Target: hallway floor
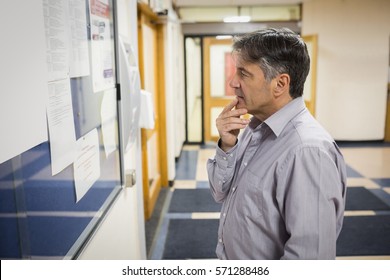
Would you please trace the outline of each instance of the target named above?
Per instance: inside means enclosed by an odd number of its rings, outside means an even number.
[[[158,219],[154,217],[155,234],[149,238],[148,259],[211,259],[216,258],[214,253],[216,244],[219,213],[221,205],[215,203],[210,194],[207,180],[206,163],[207,159],[214,156],[215,150],[215,143],[206,145],[188,145],[184,146],[180,157],[176,164],[176,175],[174,186],[163,190],[160,199],[160,206],[156,207]],[[347,198],[344,225],[338,241],[337,259],[390,259],[390,143],[370,143],[339,143],[347,164],[348,184]]]

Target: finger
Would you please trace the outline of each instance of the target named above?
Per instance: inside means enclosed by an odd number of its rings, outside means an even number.
[[[242,129],[246,127],[249,123],[249,120],[247,120],[236,118],[232,118],[232,121],[217,121],[217,128],[220,134],[224,134],[232,132],[233,130]]]
[[[232,102],[231,102],[223,109],[222,113],[224,113],[232,110],[238,102],[238,101],[237,97],[233,99]]]
[[[217,117],[221,119],[226,119],[231,117],[238,118],[239,118],[247,113],[247,109],[241,108],[243,109],[237,109],[225,112],[223,112]]]
[[[247,125],[248,124],[238,123],[229,123],[224,125],[221,131],[222,136],[223,135],[230,132],[235,130],[244,129]]]
[[[246,114],[247,113],[247,109],[243,108],[241,109],[237,109],[233,110],[223,113],[223,117],[225,118],[234,117],[236,118]]]
[[[247,124],[251,121],[247,119],[243,119],[235,117],[230,117],[228,118],[217,118],[217,125],[223,125],[231,123],[236,124]]]

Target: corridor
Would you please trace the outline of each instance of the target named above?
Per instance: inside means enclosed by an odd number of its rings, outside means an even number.
[[[161,192],[161,206],[154,211],[162,213],[156,224],[155,234],[150,240],[148,259],[216,259],[215,252],[220,205],[214,202],[209,192],[207,179],[206,164],[207,159],[214,156],[214,144],[200,146],[186,145],[183,149],[180,157],[176,164],[176,175],[174,186]],[[352,144],[348,143],[339,143],[347,164],[348,185],[346,209],[343,229],[338,240],[337,259],[390,259],[390,144],[373,142]]]

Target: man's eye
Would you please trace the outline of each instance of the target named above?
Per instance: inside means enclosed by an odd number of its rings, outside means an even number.
[[[247,77],[248,77],[248,75],[245,71],[241,70],[240,71],[240,76]]]

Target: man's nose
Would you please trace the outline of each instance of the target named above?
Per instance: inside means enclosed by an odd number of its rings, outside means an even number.
[[[237,78],[237,72],[235,72],[232,76],[229,82],[229,86],[233,88],[239,88],[240,86],[240,85]]]

